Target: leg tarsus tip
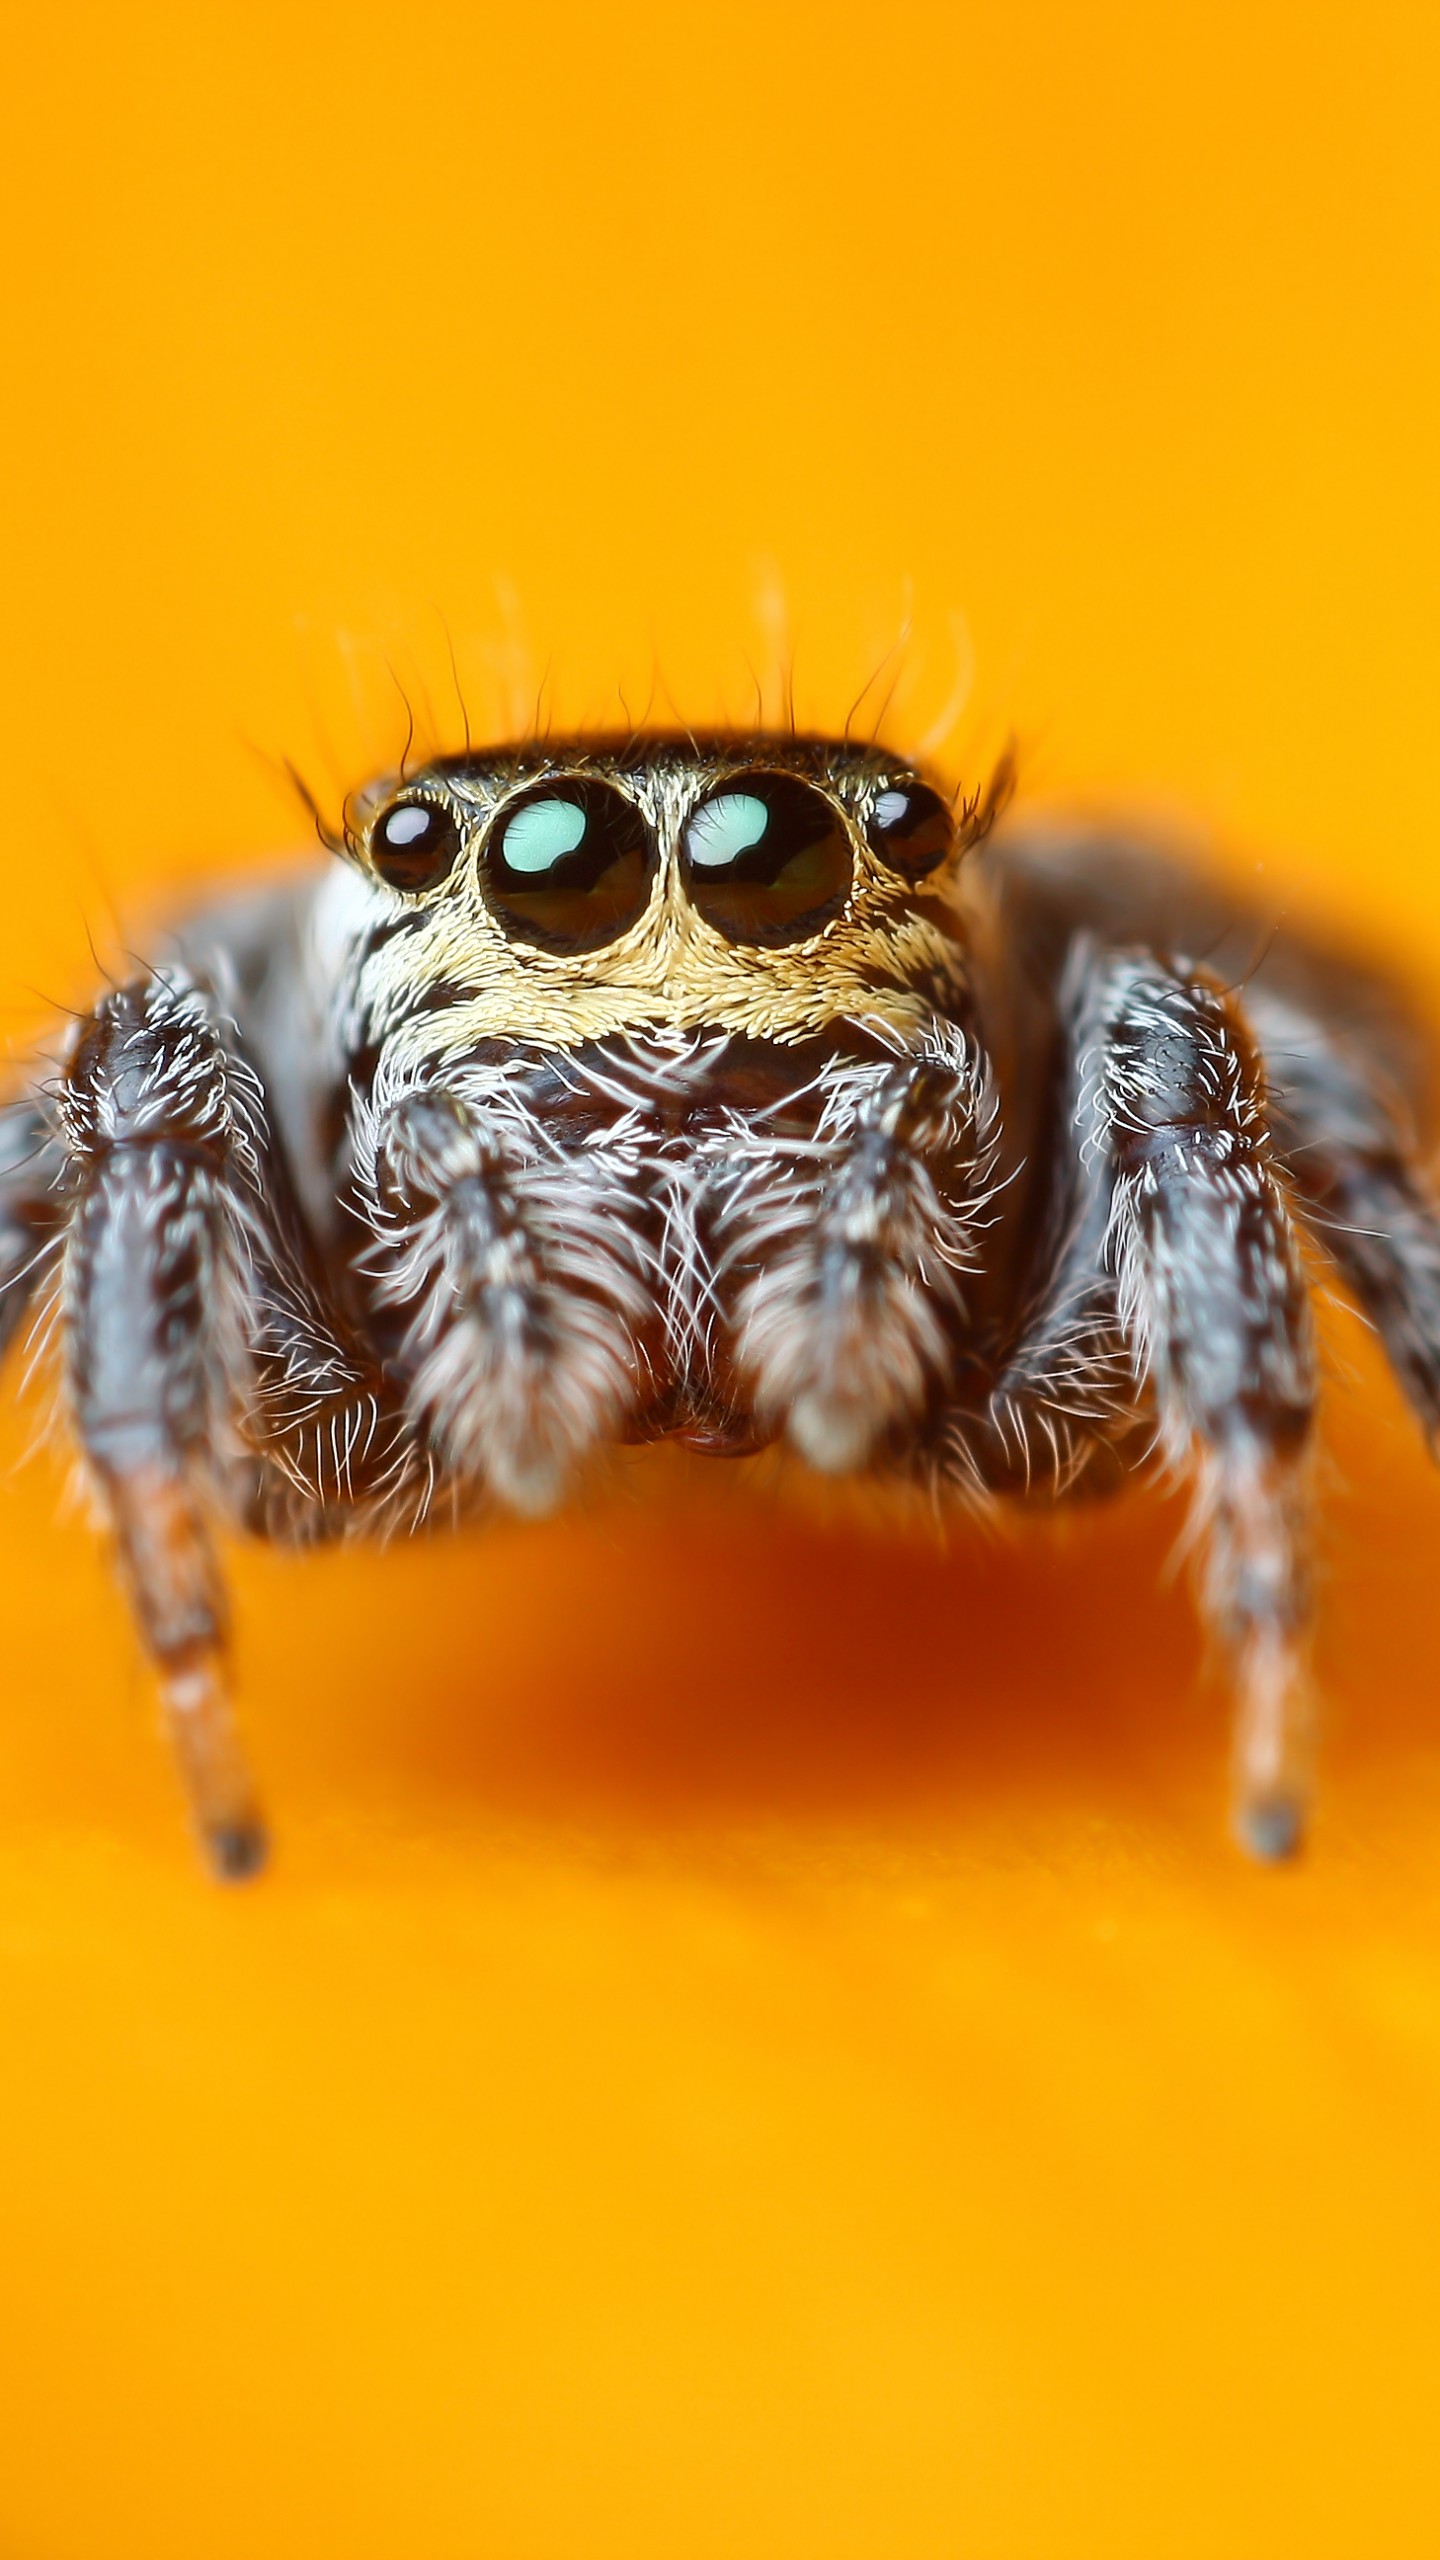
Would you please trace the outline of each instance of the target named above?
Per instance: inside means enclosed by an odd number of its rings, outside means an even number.
[[[213,1874],[218,1881],[228,1883],[248,1881],[262,1872],[268,1860],[269,1842],[264,1825],[257,1817],[212,1825],[205,1834],[205,1850]]]
[[[1305,1832],[1304,1808],[1297,1797],[1278,1795],[1243,1804],[1237,1813],[1236,1828],[1240,1844],[1250,1855],[1265,1864],[1278,1864],[1294,1860],[1303,1849]]]

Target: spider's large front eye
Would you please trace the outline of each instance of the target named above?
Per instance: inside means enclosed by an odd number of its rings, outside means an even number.
[[[766,943],[801,939],[819,929],[843,904],[852,880],[852,851],[845,823],[836,807],[819,790],[789,774],[754,773],[738,776],[701,802],[687,821],[682,842],[687,893],[704,919],[732,940]]]
[[[488,839],[483,862],[484,881],[492,908],[517,936],[554,949],[576,950],[605,943],[636,922],[650,895],[651,847],[643,817],[635,804],[616,788],[597,780],[570,779],[537,787],[504,811]]]
[[[909,880],[920,880],[938,867],[952,850],[955,826],[949,806],[935,791],[923,783],[905,782],[878,793],[866,832],[871,848],[885,864]]]
[[[397,800],[381,813],[373,825],[369,845],[371,861],[382,880],[398,890],[414,893],[433,887],[450,871],[459,848],[459,831],[451,811],[437,803],[417,798]]]

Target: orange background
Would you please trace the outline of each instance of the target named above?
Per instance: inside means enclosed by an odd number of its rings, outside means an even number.
[[[235,1559],[246,1719],[282,1846],[262,1889],[220,1894],[198,1872],[109,1572],[49,1453],[19,1468],[44,1400],[5,1422],[0,1840],[0,2560],[643,2560],[1118,2560],[1439,2547],[1440,1489],[1356,1327],[1334,1329],[1322,1669],[1332,1704],[1314,1856],[1298,1873],[1253,1873],[1225,1846],[1223,1700],[1204,1682],[1166,1504],[947,1555],[657,1456],[568,1520],[376,1557]],[[19,1042],[45,999],[79,999],[160,893],[304,841],[266,759],[293,753],[329,793],[395,754],[405,723],[386,665],[453,744],[447,628],[477,732],[530,715],[745,711],[752,686],[831,722],[898,643],[890,734],[970,772],[1013,723],[1034,794],[1177,813],[1437,990],[1437,19],[1427,6],[860,5],[520,11],[288,1],[207,14],[31,6],[7,36],[5,99],[4,1005]]]

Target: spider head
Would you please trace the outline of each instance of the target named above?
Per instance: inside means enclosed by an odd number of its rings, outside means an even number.
[[[398,1001],[401,969],[419,999],[441,985],[454,991],[456,1043],[515,1036],[563,1047],[625,1029],[706,1027],[798,1040],[856,1013],[903,1014],[920,989],[956,972],[960,925],[952,894],[959,860],[994,818],[999,794],[956,806],[917,770],[881,750],[798,736],[650,735],[622,740],[582,739],[440,759],[401,779],[386,777],[356,796],[347,810],[346,845],[380,909],[395,919],[386,989]]]

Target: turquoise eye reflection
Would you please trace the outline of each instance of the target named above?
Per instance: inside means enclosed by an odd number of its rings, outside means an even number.
[[[820,930],[843,906],[852,884],[852,851],[844,816],[826,793],[794,774],[751,770],[699,802],[689,816],[682,834],[682,874],[691,903],[706,922],[734,942],[758,944],[794,942]]]
[[[481,878],[491,909],[513,937],[559,952],[599,947],[632,925],[645,909],[653,873],[653,854],[648,831],[637,805],[615,786],[587,776],[570,776],[535,787],[501,812],[482,851]]]
[[[771,818],[765,801],[747,793],[724,793],[700,807],[691,822],[686,839],[690,860],[700,868],[713,869],[728,866],[741,854],[760,844]]]
[[[574,852],[584,839],[587,824],[585,810],[572,801],[543,797],[518,810],[505,828],[503,844],[504,860],[512,871],[537,876],[549,872],[565,856]]]

